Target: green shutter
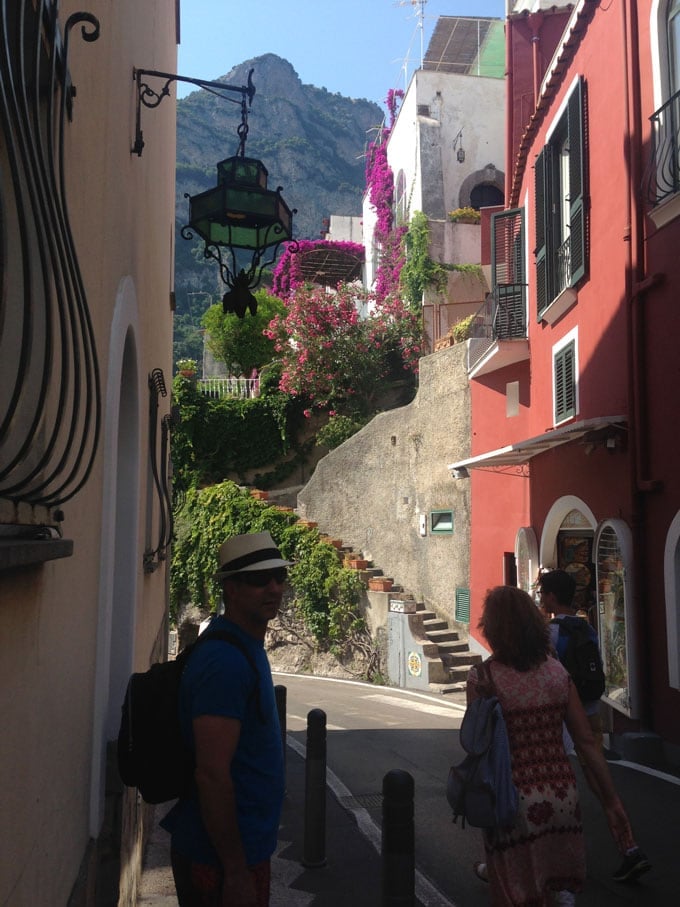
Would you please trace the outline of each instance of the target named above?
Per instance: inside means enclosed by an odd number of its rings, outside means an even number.
[[[549,221],[546,210],[548,185],[547,174],[548,147],[546,146],[537,157],[535,168],[535,214],[536,246],[535,250],[536,264],[537,310],[539,318],[551,300],[548,290],[548,272],[547,239],[549,228]]]
[[[575,343],[571,342],[557,353],[554,360],[555,380],[555,423],[561,422],[576,415]]]
[[[567,109],[569,144],[570,241],[571,265],[571,275],[570,286],[574,286],[586,274],[586,251],[584,185],[585,181],[584,98],[583,80],[579,79],[577,86],[570,96]]]
[[[470,623],[470,590],[466,588],[456,588],[455,593],[455,620],[462,623]]]

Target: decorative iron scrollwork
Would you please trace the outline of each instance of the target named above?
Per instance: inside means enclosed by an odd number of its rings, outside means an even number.
[[[80,24],[82,38],[90,43],[99,37],[99,21],[89,13],[77,12],[69,17],[61,33],[57,0],[0,0],[0,360],[3,364],[3,377],[0,383],[0,496],[11,501],[52,507],[71,499],[89,478],[98,444],[101,418],[100,381],[95,339],[66,203],[64,163],[64,135],[75,95],[68,69],[69,38],[73,29]]]
[[[159,419],[159,397],[166,397],[167,393],[163,371],[155,367],[149,375],[148,381],[149,391],[149,446],[150,466],[153,484],[159,504],[158,541],[155,547],[148,546],[143,555],[143,566],[146,573],[154,572],[165,559],[173,536],[172,494],[170,476],[170,435],[172,415],[168,413]],[[160,454],[158,450],[158,426],[161,432]]]

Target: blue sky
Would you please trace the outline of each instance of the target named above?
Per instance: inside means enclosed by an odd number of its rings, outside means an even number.
[[[254,57],[272,52],[289,61],[303,82],[354,98],[366,98],[382,105],[389,88],[403,88],[420,62],[422,33],[425,50],[439,15],[484,16],[504,17],[505,0],[425,0],[422,31],[417,13],[421,3],[410,0],[181,0],[181,43],[179,49],[178,71],[180,75],[216,81],[234,66]],[[192,86],[178,83],[178,96],[182,97],[194,90]]]

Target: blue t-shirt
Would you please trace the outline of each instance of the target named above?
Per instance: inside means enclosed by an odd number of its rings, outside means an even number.
[[[192,720],[205,714],[239,719],[241,723],[241,733],[231,766],[237,809],[238,823],[248,866],[270,858],[275,849],[285,784],[281,734],[271,673],[263,642],[248,635],[223,615],[212,620],[207,630],[228,630],[240,638],[257,667],[259,678],[259,711],[256,677],[244,654],[234,645],[220,640],[203,642],[191,656],[183,674],[180,689],[180,722],[186,743],[194,749]],[[195,788],[189,796],[178,801],[161,824],[171,833],[173,849],[195,861],[217,865],[219,861],[202,822],[197,793]]]

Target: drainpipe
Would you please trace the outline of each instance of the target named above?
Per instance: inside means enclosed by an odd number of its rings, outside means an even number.
[[[511,192],[514,163],[513,153],[514,143],[514,128],[513,73],[513,46],[514,26],[508,14],[506,18],[506,37],[505,48],[506,58],[505,67],[506,89],[506,143],[504,168],[505,172],[505,206],[507,207]]]
[[[540,96],[540,87],[543,74],[540,68],[540,33],[545,15],[540,11],[534,14],[530,14],[528,18],[528,22],[532,35],[532,53],[533,73],[534,107],[536,108],[539,102]]]
[[[622,17],[624,82],[625,88],[624,131],[629,172],[629,182],[626,197],[626,231],[624,238],[628,244],[625,281],[625,293],[628,322],[628,350],[630,363],[629,392],[630,408],[629,423],[631,471],[634,590],[634,610],[639,659],[638,676],[641,688],[652,663],[651,643],[641,591],[646,587],[646,557],[643,549],[646,521],[646,493],[661,490],[662,483],[649,477],[648,429],[645,406],[647,396],[645,334],[646,316],[644,304],[647,293],[663,279],[663,275],[645,276],[646,266],[644,220],[645,216],[640,188],[642,167],[642,114],[639,57],[639,28],[636,0],[621,3]],[[643,696],[641,691],[641,721],[649,727],[652,711],[648,696]]]

